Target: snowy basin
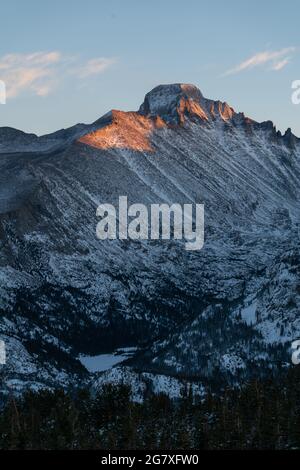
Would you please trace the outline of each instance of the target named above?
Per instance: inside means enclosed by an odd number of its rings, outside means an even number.
[[[131,357],[134,352],[138,349],[134,347],[128,347],[126,348],[121,348],[116,351],[116,353],[104,354],[93,356],[80,355],[79,358],[80,362],[84,365],[89,372],[100,372],[105,371],[110,369],[117,364],[122,362]]]
[[[111,368],[115,365],[125,360],[127,356],[123,355],[106,354],[102,354],[97,356],[80,356],[79,358],[80,362],[84,365],[89,372],[98,372],[107,370]]]

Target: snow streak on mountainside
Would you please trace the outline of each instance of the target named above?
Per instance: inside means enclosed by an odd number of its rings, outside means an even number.
[[[289,130],[282,136],[270,122],[258,123],[234,111],[228,104],[206,99],[194,85],[161,85],[148,93],[138,112],[112,111],[91,125],[81,125],[40,138],[7,128],[0,128],[0,337],[7,344],[7,366],[0,366],[1,389],[31,387],[80,385],[94,380],[78,359],[80,354],[93,355],[109,352],[121,347],[138,346],[137,354],[117,368],[117,372],[98,377],[95,384],[109,378],[136,377],[140,371],[157,391],[157,384],[168,383],[154,378],[167,375],[177,381],[186,380],[196,382],[200,391],[205,384],[237,383],[252,376],[276,374],[290,363],[290,342],[300,337],[299,244],[300,142]],[[201,251],[187,252],[182,241],[132,241],[128,240],[100,241],[96,238],[96,209],[99,203],[118,204],[119,195],[127,195],[129,203],[205,203],[205,245]]]

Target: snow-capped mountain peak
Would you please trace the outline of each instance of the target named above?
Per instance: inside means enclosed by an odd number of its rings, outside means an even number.
[[[186,116],[199,118],[200,120],[207,121],[213,119],[220,118],[225,121],[231,119],[234,114],[234,110],[226,103],[206,99],[201,92],[195,85],[177,83],[179,84],[159,85],[146,94],[144,101],[139,110],[141,114],[149,116],[160,116],[166,122],[172,124],[184,123]]]
[[[300,338],[299,256],[300,142],[289,129],[282,137],[271,121],[258,123],[233,110],[228,104],[208,99],[193,85],[162,85],[147,93],[143,104],[138,112],[111,111],[90,125],[83,124],[42,137],[0,128],[0,337],[7,345],[7,365],[0,372],[3,388],[14,383],[21,389],[28,387],[68,385],[93,379],[77,359],[81,355],[99,355],[121,347],[138,346],[138,353],[129,359],[137,371],[197,378],[200,383],[214,380],[238,382],[260,374],[276,373],[279,365],[288,361],[291,340]],[[126,195],[131,203],[205,203],[205,245],[200,252],[186,252],[177,240],[108,240],[100,242],[96,237],[96,209],[99,202],[116,204],[120,195]]]

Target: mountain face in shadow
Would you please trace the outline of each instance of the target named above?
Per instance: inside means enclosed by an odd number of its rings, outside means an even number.
[[[214,385],[237,384],[251,377],[275,375],[291,364],[291,342],[300,337],[299,244],[300,142],[289,130],[282,136],[270,121],[258,123],[233,110],[228,104],[206,99],[193,84],[160,85],[148,93],[138,112],[112,111],[90,125],[82,124],[41,137],[8,128],[0,128],[0,336],[6,345],[7,364],[0,366],[1,390],[62,386],[66,387],[106,380],[137,380],[138,373],[154,381],[157,376]],[[126,195],[129,203],[205,204],[205,244],[201,251],[186,251],[182,242],[175,240],[97,240],[96,235],[96,208],[101,203],[118,204],[118,197]],[[119,368],[97,376],[88,373],[78,359],[80,354],[95,355],[130,346],[139,347],[138,352]]]

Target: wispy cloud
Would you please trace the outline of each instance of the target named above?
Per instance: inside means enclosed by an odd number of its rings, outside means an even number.
[[[59,51],[53,51],[51,52],[36,52],[28,54],[8,54],[0,58],[0,79],[6,83],[6,90],[7,98],[14,98],[18,96],[22,93],[31,93],[38,96],[48,96],[68,75],[72,75],[81,80],[91,76],[101,74],[117,61],[115,59],[102,57],[98,58],[93,58],[85,62],[77,58],[72,58],[65,56]]]
[[[78,68],[78,75],[82,78],[88,77],[93,75],[97,75],[102,73],[116,62],[116,58],[108,58],[102,57],[100,58],[95,58],[90,60],[85,64],[81,67]]]
[[[262,66],[271,65],[271,70],[278,71],[285,67],[289,63],[292,54],[296,51],[296,47],[289,47],[274,51],[265,51],[257,53],[246,60],[242,62],[233,68],[227,71],[222,75],[230,75],[235,74],[251,69],[255,67]]]
[[[289,57],[277,62],[276,62],[272,65],[271,69],[275,71],[278,71],[282,69],[290,62],[291,58]]]
[[[55,51],[49,53],[37,52],[30,54],[9,54],[0,58],[0,77],[6,84],[7,94],[7,98],[16,97],[25,90],[29,90],[38,95],[46,95],[50,90],[50,83],[53,78],[54,70],[54,65],[57,65],[61,60],[61,54]]]

